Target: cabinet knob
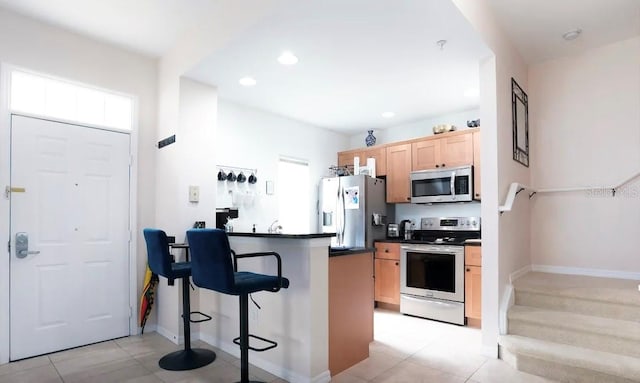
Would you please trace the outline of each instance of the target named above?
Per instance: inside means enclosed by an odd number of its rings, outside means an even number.
[[[399,262],[395,262],[395,265],[398,266],[399,264]]]
[[[389,251],[389,249],[385,248],[384,251],[386,253],[390,252]]]
[[[407,201],[411,201],[411,198],[409,197],[406,198]]]
[[[466,268],[466,271],[468,272],[472,271],[468,268]]]
[[[475,193],[475,196],[478,197],[480,196],[479,193]]]
[[[442,166],[443,167],[447,166],[443,163]]]
[[[436,164],[436,168],[439,168],[441,166],[438,164]]]

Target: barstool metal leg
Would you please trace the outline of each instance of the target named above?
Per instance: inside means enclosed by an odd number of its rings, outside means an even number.
[[[248,294],[242,294],[239,296],[240,314],[240,337],[241,371],[241,379],[238,383],[264,383],[259,381],[249,381],[249,324],[248,301]]]
[[[211,350],[195,348],[197,349],[191,349],[190,332],[190,286],[188,277],[182,278],[183,300],[183,308],[184,344],[184,349],[166,355],[159,360],[159,365],[162,369],[176,371],[190,370],[202,367],[211,363],[215,360],[216,354]]]

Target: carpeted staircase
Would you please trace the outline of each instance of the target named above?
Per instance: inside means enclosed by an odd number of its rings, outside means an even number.
[[[508,310],[508,335],[502,335],[499,340],[501,357],[519,370],[562,382],[615,383],[640,382],[640,292],[638,288],[639,281],[532,272],[515,281],[515,305]]]

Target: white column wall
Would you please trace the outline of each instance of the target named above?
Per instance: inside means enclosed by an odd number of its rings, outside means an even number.
[[[531,264],[529,237],[530,216],[528,199],[520,198],[514,212],[499,217],[497,209],[512,182],[530,183],[529,169],[512,160],[511,77],[514,77],[524,90],[528,91],[527,67],[506,34],[501,31],[486,0],[452,0],[474,27],[493,52],[495,57],[484,59],[480,66],[480,115],[483,134],[482,141],[482,181],[483,199],[481,208],[483,229],[483,262],[482,266],[483,282],[482,332],[487,354],[497,356],[497,337],[499,333],[499,299],[507,288],[510,273]]]

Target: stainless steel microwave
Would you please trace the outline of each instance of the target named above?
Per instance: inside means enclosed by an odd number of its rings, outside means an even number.
[[[432,203],[455,202],[463,202],[472,201],[473,197],[473,167],[471,165],[454,168],[438,169],[411,172],[410,176],[411,188],[411,203]]]

